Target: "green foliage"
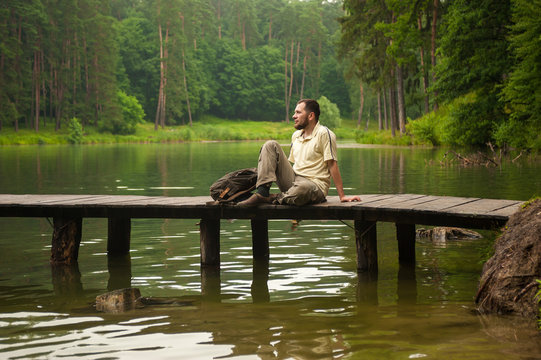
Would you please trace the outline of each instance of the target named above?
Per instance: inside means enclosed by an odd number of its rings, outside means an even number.
[[[83,136],[83,128],[79,120],[75,117],[74,117],[72,118],[71,118],[68,124],[68,142],[72,144],[80,144],[82,140]]]
[[[474,145],[483,145],[492,140],[492,132],[495,122],[497,105],[494,98],[488,97],[484,97],[480,98],[476,93],[472,93],[459,97],[454,100],[448,105],[446,114],[442,120],[442,132],[441,137],[442,143],[446,144],[463,146]]]
[[[108,118],[103,120],[102,123],[101,128],[114,134],[126,135],[135,133],[137,124],[144,122],[144,112],[141,106],[135,97],[128,95],[122,91],[118,91],[117,94],[118,103],[121,109],[122,116],[118,118]]]
[[[392,137],[391,131],[387,130],[375,131],[365,131],[359,130],[355,132],[357,133],[356,142],[363,144],[382,144],[400,146],[408,146],[412,144],[410,136],[405,135]]]
[[[541,57],[541,7],[541,0],[513,0],[512,17],[514,23],[511,27],[510,45],[515,61],[510,75],[502,92],[503,98],[507,103],[511,113],[509,123],[499,128],[497,132],[497,138],[499,145],[507,144],[512,146],[541,149],[541,67],[539,66]]]
[[[439,137],[440,136],[440,132],[438,128],[438,118],[434,112],[429,113],[416,120],[410,121],[406,126],[407,132],[411,135],[414,140],[416,144],[421,144],[440,145],[441,141]]]
[[[328,99],[324,96],[322,96],[317,100],[320,106],[320,111],[321,113],[319,119],[320,123],[326,126],[331,129],[340,128],[341,122],[340,112],[336,104],[333,103]]]

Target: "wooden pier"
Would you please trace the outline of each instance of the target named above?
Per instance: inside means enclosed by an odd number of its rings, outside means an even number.
[[[513,213],[519,209],[523,201],[407,194],[366,194],[361,196],[362,202],[341,203],[337,197],[328,197],[328,202],[300,207],[277,205],[265,205],[255,208],[246,208],[215,204],[210,197],[168,197],[113,195],[22,195],[0,194],[0,217],[42,217],[53,218],[54,228],[52,238],[51,263],[56,264],[69,264],[77,261],[82,229],[82,218],[108,218],[108,234],[107,251],[111,256],[128,254],[130,247],[131,218],[141,218],[200,219],[201,266],[205,267],[220,268],[220,219],[251,219],[253,253],[254,259],[269,259],[268,219],[321,220],[354,220],[358,272],[377,271],[377,245],[376,222],[395,222],[400,263],[415,263],[415,225],[452,226],[477,229],[488,229],[502,227]]]

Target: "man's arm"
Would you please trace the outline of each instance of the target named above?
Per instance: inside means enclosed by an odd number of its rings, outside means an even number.
[[[360,196],[346,196],[343,189],[343,185],[342,180],[337,161],[335,160],[328,160],[327,163],[330,173],[338,193],[341,202],[361,201]]]

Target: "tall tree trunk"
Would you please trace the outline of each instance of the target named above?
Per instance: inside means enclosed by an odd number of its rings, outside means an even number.
[[[378,128],[379,130],[383,130],[382,116],[381,101],[381,93],[380,89],[378,89],[377,94],[377,102],[378,120]]]
[[[391,132],[393,137],[396,136],[397,121],[396,116],[396,85],[394,79],[395,81],[394,67],[391,67],[390,72],[390,80],[391,84],[390,89],[390,120]]]
[[[273,18],[272,13],[271,11],[269,18],[269,24],[268,39],[268,43],[269,45],[272,39],[272,28]]]
[[[424,112],[425,114],[429,112],[430,111],[429,106],[428,82],[428,79],[426,66],[424,58],[424,47],[422,44],[420,47],[420,59],[422,75],[423,86],[424,100]],[[421,14],[422,16],[421,12],[418,17],[418,29],[421,34],[421,38],[422,36],[422,21]]]
[[[89,66],[88,62],[87,45],[86,36],[83,35],[83,55],[84,59],[85,79],[85,92],[86,90],[85,99],[85,103],[86,107],[90,107],[90,101],[91,91],[89,77]],[[84,120],[83,119],[83,124],[86,124],[86,116]]]
[[[40,50],[39,49],[40,45],[37,43],[37,50],[34,51],[33,83],[34,93],[34,129],[37,133],[39,131],[40,97],[40,86],[41,82],[39,78],[40,72],[40,59],[39,54]]]
[[[183,74],[184,88],[186,95],[186,99],[187,107],[189,118],[189,125],[191,128],[192,124],[192,116],[190,104],[189,95],[188,89],[186,72],[185,59],[185,53],[183,48],[182,51],[182,62]]]
[[[304,90],[305,82],[306,71],[307,55],[305,54],[303,61],[303,71],[301,85],[300,94],[300,98],[303,99]]]
[[[165,63],[167,55],[166,46],[167,46],[168,30],[169,30],[167,25],[165,40],[163,39],[162,26],[160,21],[158,24],[159,37],[160,49],[160,80],[158,101],[154,129],[157,130],[160,124],[164,128],[165,118],[165,108],[166,104],[165,97],[166,75],[166,65]],[[158,13],[159,15],[159,8]]]
[[[217,9],[218,30],[218,37],[221,41],[222,37],[222,32],[221,15],[221,2],[222,1],[218,0]]]
[[[436,35],[438,11],[439,1],[435,0],[433,2],[433,11],[431,31],[431,55],[432,77],[432,83],[435,84],[436,80],[435,68],[436,64]],[[437,97],[438,93],[434,90],[434,98],[433,107],[434,111],[438,110]]]
[[[315,86],[315,90],[316,98],[319,98],[319,93],[321,74],[321,58],[322,46],[322,42],[320,38],[318,45],[318,52],[317,69],[316,82]]]
[[[288,78],[288,48],[287,43],[285,47],[284,68],[284,90],[285,110],[285,119],[284,121],[288,122],[289,120],[289,111],[288,90],[287,82]]]
[[[397,74],[396,73],[397,81],[397,86],[398,120],[399,129],[402,134],[406,133],[405,132],[406,118],[405,104],[404,87],[403,74],[403,70],[401,65],[397,64],[396,68]]]
[[[293,83],[293,79],[294,75],[293,70],[293,56],[294,44],[294,40],[291,41],[290,58],[290,80],[288,98],[288,112],[289,110],[289,106],[291,102]],[[289,123],[289,113],[286,122]]]
[[[384,102],[383,106],[384,114],[385,130],[389,130],[389,125],[388,116],[389,110],[388,112],[389,106],[389,100],[387,94],[387,89],[384,88],[383,91],[383,98]]]
[[[359,83],[360,95],[360,104],[358,114],[357,124],[357,128],[361,128],[360,127],[362,120],[363,111],[364,103],[364,89],[362,85],[362,84],[361,80]]]
[[[246,38],[245,25],[245,21],[243,21],[242,24],[242,32],[241,36],[242,46],[243,50],[246,50]]]

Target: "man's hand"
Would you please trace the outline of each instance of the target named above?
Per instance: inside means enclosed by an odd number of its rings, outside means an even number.
[[[358,196],[342,196],[344,197],[340,197],[340,201],[343,202],[348,202],[361,201],[360,197]]]

